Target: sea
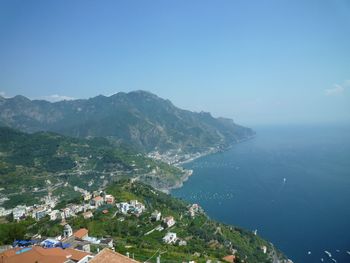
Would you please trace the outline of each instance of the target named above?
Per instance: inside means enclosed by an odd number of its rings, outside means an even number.
[[[183,187],[172,191],[172,195],[193,203],[199,203],[211,218],[229,224],[233,224],[252,231],[257,230],[257,234],[271,242],[295,263],[331,262],[350,263],[350,125],[310,125],[289,126],[263,126],[253,128],[257,133],[255,138],[235,145],[226,151],[206,156],[184,165],[185,168],[194,170],[192,176],[184,183]],[[332,259],[327,255],[325,251],[330,252]]]

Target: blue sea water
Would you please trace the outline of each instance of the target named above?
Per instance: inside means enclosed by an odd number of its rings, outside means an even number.
[[[323,251],[328,250],[338,262],[350,262],[350,256],[345,252],[350,250],[350,126],[286,126],[282,127],[256,127],[257,135],[254,139],[235,145],[230,150],[201,158],[184,166],[195,171],[182,188],[172,191],[173,195],[194,203],[199,203],[211,218],[230,224],[237,225],[253,231],[257,229],[259,235],[273,243],[296,263],[306,263],[321,262],[321,257],[326,262],[332,262]]]

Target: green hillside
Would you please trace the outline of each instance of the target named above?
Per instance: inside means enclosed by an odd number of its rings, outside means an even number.
[[[116,246],[116,251],[124,254],[128,253],[143,262],[162,251],[162,262],[180,262],[194,260],[198,262],[205,262],[210,259],[215,262],[225,256],[236,252],[237,261],[256,263],[273,262],[273,258],[279,262],[286,262],[284,256],[268,242],[250,232],[237,227],[223,224],[212,220],[201,210],[192,217],[189,213],[189,204],[185,202],[158,191],[147,185],[129,180],[123,180],[109,186],[105,192],[115,196],[117,202],[129,201],[135,199],[143,203],[147,209],[140,217],[130,214],[125,215],[117,212],[116,206],[106,205],[96,210],[93,218],[85,220],[82,215],[69,219],[68,223],[76,230],[83,227],[89,229],[89,236],[98,237],[112,237]],[[0,224],[0,228],[5,234],[8,229],[16,230],[19,236],[14,236],[24,238],[39,233],[44,236],[53,236],[61,234],[62,228],[59,221],[53,222],[46,218],[37,223],[30,219],[17,223]],[[150,219],[151,213],[156,210],[160,211],[163,217],[168,216],[173,216],[176,222],[174,226],[160,231],[156,230],[148,234],[153,229],[163,224],[159,221],[155,222]],[[167,232],[175,232],[178,238],[185,240],[187,244],[183,246],[176,244],[166,244],[161,240]],[[6,243],[8,234],[0,235],[0,242]],[[267,254],[263,253],[262,246],[267,247]],[[156,262],[155,256],[148,262]],[[108,209],[108,213],[101,212]]]
[[[212,117],[210,113],[203,112],[198,113],[180,109],[175,106],[168,100],[163,99],[151,93],[143,91],[135,91],[128,93],[121,92],[108,97],[101,95],[93,98],[51,103],[46,101],[32,100],[22,96],[18,96],[11,98],[0,98],[0,123],[26,132],[51,131],[70,136],[84,138],[91,136],[109,138],[115,143],[123,143],[139,151],[147,152],[156,151],[181,150],[181,152],[190,152],[205,151],[212,147],[225,147],[233,143],[254,135],[252,130],[236,124],[230,119]]]
[[[110,182],[124,178],[137,177],[159,188],[165,188],[179,184],[185,175],[184,171],[168,164],[148,158],[141,154],[133,152],[122,146],[115,147],[106,139],[102,138],[82,139],[72,138],[48,132],[40,132],[32,134],[28,134],[4,127],[0,127],[0,196],[10,198],[4,203],[5,207],[11,207],[19,203],[31,204],[38,200],[41,196],[46,195],[48,190],[64,198],[69,198],[79,195],[72,190],[75,185],[88,190],[94,190],[104,186]]]

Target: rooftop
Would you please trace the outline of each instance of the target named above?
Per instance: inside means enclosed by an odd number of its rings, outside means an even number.
[[[81,239],[88,234],[88,230],[84,228],[82,228],[80,229],[75,232],[74,232],[73,236],[74,234],[74,237]]]
[[[119,253],[113,251],[107,248],[105,248],[90,261],[88,262],[91,263],[138,263],[138,261],[134,260],[123,255]]]
[[[14,248],[6,251],[0,254],[0,256],[3,261],[2,263],[24,263],[22,262],[31,263],[39,262],[42,263],[63,263],[70,259],[74,261],[78,261],[90,254],[85,252],[72,249],[68,248],[67,249],[57,248],[50,248],[46,249],[39,246],[32,246],[34,247],[22,248]]]

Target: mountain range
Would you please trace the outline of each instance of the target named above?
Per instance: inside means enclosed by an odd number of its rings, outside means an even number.
[[[180,109],[167,100],[145,91],[134,91],[128,93],[120,92],[108,97],[100,95],[93,98],[57,102],[53,103],[42,100],[32,100],[20,95],[10,98],[0,97],[0,125],[14,128],[25,132],[50,131],[69,136],[82,138],[91,137],[104,137],[119,145],[125,144],[137,151],[144,152],[158,151],[163,152],[170,150],[180,150],[185,153],[205,151],[213,147],[225,147],[255,134],[252,130],[234,123],[232,119],[220,118],[214,118],[210,113],[202,112],[198,113]]]

